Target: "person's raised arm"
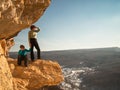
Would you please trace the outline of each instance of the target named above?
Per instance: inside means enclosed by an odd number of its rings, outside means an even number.
[[[35,29],[34,32],[39,32],[40,30],[40,28],[36,27],[36,31]]]

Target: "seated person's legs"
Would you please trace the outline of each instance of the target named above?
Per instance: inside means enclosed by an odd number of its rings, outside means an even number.
[[[18,55],[18,59],[17,64],[20,65],[21,65],[22,60],[22,56],[20,55]]]
[[[28,55],[24,56],[24,64],[27,68],[28,64],[28,60],[27,56]]]

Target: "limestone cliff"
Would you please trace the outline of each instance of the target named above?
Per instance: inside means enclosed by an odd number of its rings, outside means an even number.
[[[57,62],[54,62],[46,60],[47,61],[43,60],[37,60],[29,65],[28,67],[20,66],[18,66],[16,60],[9,59],[8,61],[10,68],[10,69],[12,73],[14,84],[13,82],[14,88],[14,90],[38,90],[42,87],[47,86],[57,85],[64,80],[62,74],[61,68]]]

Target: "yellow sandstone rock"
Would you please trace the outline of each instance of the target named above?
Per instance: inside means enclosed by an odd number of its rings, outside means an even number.
[[[56,62],[54,62],[46,60],[37,60],[29,65],[28,67],[20,66],[18,66],[16,60],[13,60],[9,59],[8,61],[12,74],[12,75],[14,79],[14,86],[19,88],[15,89],[16,90],[23,90],[23,87],[26,90],[37,90],[41,88],[41,87],[48,86],[57,85],[63,81],[64,79],[62,73],[62,71],[60,65]]]
[[[0,90],[36,90],[44,86],[47,86],[56,85],[63,81],[63,78],[61,69],[58,63],[56,62],[42,60],[38,60],[31,64],[30,65],[29,67],[20,67],[16,65],[16,61],[14,60],[10,60],[7,62],[6,56],[8,56],[8,52],[10,48],[10,47],[14,45],[14,42],[13,37],[17,35],[21,30],[26,28],[30,26],[30,25],[34,23],[42,16],[44,12],[50,4],[51,0],[0,0]],[[8,64],[9,61],[9,66]]]
[[[6,59],[4,55],[5,55],[5,53],[6,41],[5,40],[1,40],[0,43],[0,90],[13,90],[12,77],[8,64]]]
[[[50,1],[52,0],[0,0],[0,39],[5,39],[10,38],[16,35],[17,35],[18,32],[25,28],[26,28],[37,21],[43,14],[46,9],[50,4]]]

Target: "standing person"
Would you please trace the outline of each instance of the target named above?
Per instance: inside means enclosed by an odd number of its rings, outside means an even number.
[[[32,49],[27,50],[27,48],[26,50],[24,45],[20,45],[20,49],[18,53],[18,62],[17,60],[18,65],[21,65],[22,60],[24,60],[24,64],[27,68],[28,64],[27,52],[30,52],[31,50]]]
[[[39,28],[34,25],[31,25],[30,29],[31,29],[28,34],[29,41],[31,48],[31,53],[30,57],[31,55],[31,60],[34,61],[34,50],[33,52],[34,46],[37,50],[37,59],[40,59],[41,57],[40,53],[40,49],[37,41],[37,33],[41,30]]]

